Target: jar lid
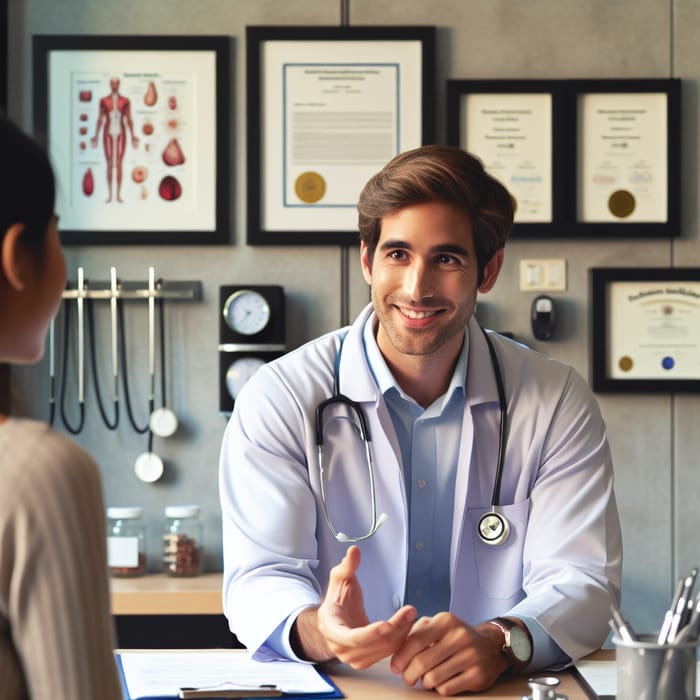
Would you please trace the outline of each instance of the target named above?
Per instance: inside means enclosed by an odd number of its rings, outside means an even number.
[[[180,518],[195,517],[199,516],[201,510],[199,505],[182,505],[178,506],[169,506],[165,508],[165,516],[169,518]]]
[[[143,511],[143,507],[107,507],[107,517],[113,519],[133,519],[142,517]]]

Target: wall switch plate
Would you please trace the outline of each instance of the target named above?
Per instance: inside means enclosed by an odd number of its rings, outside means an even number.
[[[520,291],[566,291],[566,259],[522,259],[520,263]]]

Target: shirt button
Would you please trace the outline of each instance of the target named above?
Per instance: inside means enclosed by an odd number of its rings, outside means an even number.
[[[415,590],[415,593],[416,597],[420,598],[423,594],[423,590],[419,588]]]
[[[420,541],[418,541],[415,546],[418,551],[422,551],[423,550],[425,545],[424,542]]]
[[[423,489],[426,485],[426,481],[423,479],[419,479],[417,483],[418,483],[419,488]]]
[[[394,609],[397,610],[401,607],[401,597],[397,594],[396,593],[393,597],[392,601]]]

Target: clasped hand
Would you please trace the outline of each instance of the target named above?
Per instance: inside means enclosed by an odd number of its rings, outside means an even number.
[[[482,690],[491,686],[508,666],[501,652],[500,632],[493,626],[484,624],[474,629],[449,612],[442,612],[432,617],[423,617],[417,620],[417,610],[412,606],[403,606],[388,620],[370,622],[365,611],[362,590],[356,575],[361,559],[360,548],[351,545],[342,561],[331,570],[327,592],[321,605],[316,611],[316,625],[325,647],[325,655],[339,659],[357,669],[365,669],[384,658],[391,657],[391,671],[401,675],[406,685],[413,686],[420,680],[426,689],[435,689],[440,695],[453,695],[461,692]]]

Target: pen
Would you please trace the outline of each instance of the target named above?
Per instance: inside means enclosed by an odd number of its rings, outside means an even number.
[[[693,568],[684,581],[680,596],[677,601],[667,636],[666,641],[672,643],[675,639],[680,629],[686,625],[689,617],[688,604],[691,597],[698,571],[697,568]]]
[[[682,576],[678,581],[670,607],[666,612],[657,641],[660,646],[666,643],[670,629],[674,613],[683,590],[685,580]]]
[[[611,606],[611,611],[613,618],[611,621],[611,628],[618,633],[617,636],[621,639],[628,642],[637,641],[637,636],[627,621],[622,616],[618,610],[613,606]]]

